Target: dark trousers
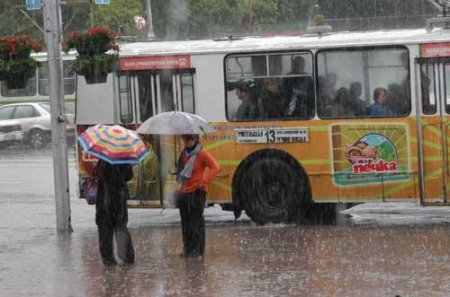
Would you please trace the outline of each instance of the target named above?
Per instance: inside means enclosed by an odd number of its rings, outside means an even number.
[[[121,197],[114,197],[115,199],[103,196],[97,197],[96,206],[96,223],[98,227],[98,231],[100,252],[102,259],[105,264],[114,264],[115,262],[113,250],[113,239],[115,234],[116,239],[117,249],[119,258],[126,263],[133,263],[135,255],[130,233],[127,227],[128,215],[126,200]]]
[[[206,192],[199,189],[189,193],[179,193],[178,202],[179,211],[180,211],[183,242],[183,255],[190,256],[203,255],[205,248],[205,222],[203,214],[206,198]]]

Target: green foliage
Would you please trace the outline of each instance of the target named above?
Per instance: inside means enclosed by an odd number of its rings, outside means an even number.
[[[113,55],[105,54],[97,55],[90,57],[80,57],[75,60],[73,64],[73,69],[76,73],[80,75],[84,75],[89,72],[97,71],[97,72],[106,74],[112,72],[117,62],[117,56]]]
[[[145,11],[141,1],[137,0],[111,0],[109,5],[93,5],[93,25],[96,26],[105,25],[117,31],[121,31],[128,35],[136,32],[133,17],[137,15],[143,15]]]
[[[153,23],[157,37],[161,39],[179,39],[256,34],[273,31],[302,31],[312,22],[314,15],[321,14],[325,17],[325,22],[335,19],[352,19],[369,18],[361,23],[371,25],[364,27],[355,27],[355,29],[376,28],[397,28],[406,26],[395,18],[401,16],[438,15],[437,9],[427,0],[274,0],[151,0]],[[87,2],[73,2],[69,0],[62,7],[62,24],[65,37],[67,32],[83,30],[98,25],[107,25],[115,31],[120,31],[122,35],[147,35],[136,31],[133,19],[135,15],[142,15],[148,20],[145,8],[146,0],[112,0],[110,5],[97,5]],[[29,34],[43,42],[44,36],[38,27],[34,23],[43,28],[43,10],[26,11],[24,7],[25,0],[0,1],[0,36],[19,34]],[[414,19],[415,23],[406,25],[424,26],[425,22],[423,17],[422,19]],[[390,16],[389,23],[385,22],[381,18]],[[352,29],[343,22],[342,29]],[[20,11],[20,4],[27,15]],[[314,4],[318,4],[321,8],[314,8]]]
[[[193,37],[202,37],[206,36],[210,37],[224,35],[229,35],[240,22],[242,17],[240,13],[238,0],[217,0],[213,1],[209,0],[191,0],[190,3],[188,13],[187,22],[189,30],[189,34]]]
[[[35,71],[41,64],[41,63],[32,58],[28,57],[23,59],[18,59],[0,60],[0,79],[6,82],[8,88],[13,89],[19,89],[24,88],[26,84],[28,79],[34,75]]]

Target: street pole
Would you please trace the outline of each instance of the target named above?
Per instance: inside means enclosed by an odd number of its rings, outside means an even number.
[[[150,40],[154,39],[155,37],[152,18],[151,4],[151,0],[146,0],[147,12],[148,23],[147,34],[147,39]]]
[[[69,190],[68,167],[67,142],[65,132],[64,99],[63,67],[61,53],[61,34],[62,30],[60,0],[45,0],[43,4],[44,12],[44,25],[46,37],[46,42],[47,54],[50,78],[50,96],[51,116],[52,138],[53,161],[55,194],[56,214],[56,223],[57,231],[62,232],[72,232],[70,216],[70,199]]]

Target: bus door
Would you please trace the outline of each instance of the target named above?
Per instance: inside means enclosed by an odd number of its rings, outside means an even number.
[[[195,71],[191,69],[178,69],[157,69],[122,72],[118,80],[118,106],[120,122],[127,124],[133,124],[137,126],[152,116],[164,112],[176,110],[194,113],[194,77]],[[135,200],[141,204],[155,204],[162,205],[169,196],[171,187],[174,183],[174,177],[170,174],[175,166],[180,144],[175,136],[159,135],[144,135],[144,140],[153,152],[152,156],[146,159],[135,168],[135,178],[131,185],[135,190]]]
[[[192,69],[166,69],[158,72],[155,77],[156,83],[156,114],[169,111],[182,111],[194,113],[194,77],[195,71]],[[175,181],[175,177],[173,173],[176,166],[178,154],[181,148],[180,140],[177,136],[161,135],[158,138],[158,155],[160,162],[160,168],[162,200],[162,205],[173,206],[170,200],[171,195]]]
[[[421,126],[421,130],[418,138],[419,146],[419,171],[421,182],[421,196],[422,202],[449,202],[450,190],[450,152],[449,148],[450,144],[450,57],[427,57],[428,45],[422,45],[422,58],[417,59],[416,70],[417,91],[420,99],[417,113],[420,117],[419,121]]]

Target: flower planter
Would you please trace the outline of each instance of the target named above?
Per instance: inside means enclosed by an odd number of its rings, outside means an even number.
[[[8,73],[7,79],[6,77],[5,81],[6,85],[9,89],[22,89],[26,87],[28,80],[32,75],[32,73],[28,72],[24,71],[26,72]]]
[[[95,71],[95,68],[94,71],[86,71],[83,75],[85,79],[87,84],[92,84],[105,83],[107,80],[108,73],[102,73]]]
[[[65,41],[65,50],[66,52],[72,48],[77,50],[78,56],[73,65],[74,71],[79,75],[84,76],[88,84],[102,83],[106,82],[108,74],[114,70],[118,60],[116,55],[106,54],[107,51],[111,50],[117,53],[118,47],[115,43],[115,37],[118,35],[105,26],[98,26],[83,32],[72,32],[70,37]]]
[[[6,61],[10,59],[10,52],[0,52],[0,60]]]
[[[9,77],[9,73],[7,69],[0,67],[0,81],[4,81]]]
[[[42,50],[42,46],[38,44],[38,42],[32,39],[30,35],[13,35],[15,36],[0,37],[0,80],[4,81],[9,89],[21,89],[26,87],[29,78],[30,78],[35,74],[35,70],[39,67],[40,63],[34,59],[30,57],[31,51],[37,52]]]
[[[102,54],[88,57],[78,57],[74,63],[73,68],[77,74],[85,77],[87,84],[104,83],[106,82],[108,74],[113,71],[117,62],[117,57],[112,55]]]

